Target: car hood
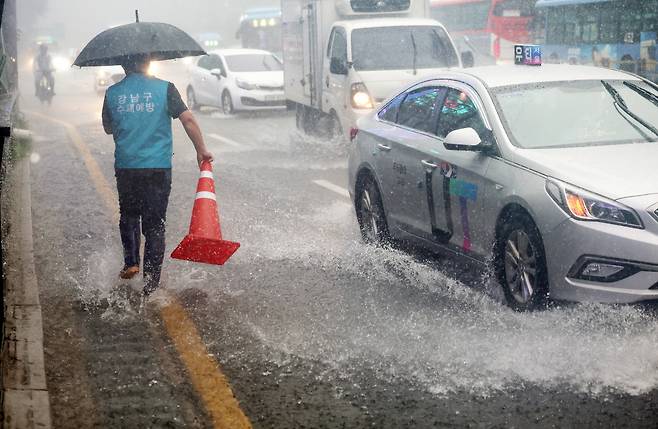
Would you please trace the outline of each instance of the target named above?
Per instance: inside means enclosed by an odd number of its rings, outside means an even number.
[[[247,72],[233,73],[235,78],[252,84],[260,86],[275,87],[283,87],[284,83],[284,78],[283,71],[268,71],[266,72]]]
[[[434,77],[439,71],[444,71],[447,69],[418,69],[415,75],[411,69],[406,70],[366,71],[357,71],[358,75],[365,84],[376,103],[380,103],[384,101],[401,90],[403,86],[410,84],[426,77]]]
[[[536,171],[598,194],[615,200],[628,197],[658,193],[658,143],[637,143],[628,144],[546,149],[520,149],[515,152],[516,162]]]

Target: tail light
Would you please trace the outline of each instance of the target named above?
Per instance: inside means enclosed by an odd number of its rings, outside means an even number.
[[[357,136],[359,129],[355,127],[352,127],[350,130],[349,134],[350,138],[350,141],[353,142]]]

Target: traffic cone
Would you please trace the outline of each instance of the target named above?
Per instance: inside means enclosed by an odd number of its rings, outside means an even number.
[[[201,165],[201,172],[197,188],[195,201],[188,235],[181,242],[171,255],[172,258],[218,265],[223,265],[239,247],[239,243],[222,240],[211,162],[203,161]]]

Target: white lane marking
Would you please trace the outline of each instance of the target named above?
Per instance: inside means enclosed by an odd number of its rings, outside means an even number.
[[[344,197],[348,198],[350,197],[349,193],[346,189],[327,181],[323,180],[313,180],[313,183],[319,186],[338,194]]]
[[[208,199],[216,201],[216,196],[214,193],[205,191],[200,191],[202,192],[197,192],[196,195],[195,199]]]
[[[234,147],[239,148],[243,148],[246,146],[242,144],[217,134],[212,133],[207,135],[208,137],[219,141]]]

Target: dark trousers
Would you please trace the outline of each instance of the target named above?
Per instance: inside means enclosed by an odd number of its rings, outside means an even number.
[[[143,266],[144,277],[146,284],[145,288],[151,291],[158,288],[165,248],[165,230],[166,214],[171,187],[171,169],[115,169],[119,199],[120,213],[119,227],[124,253],[124,262],[126,266],[140,266],[140,240],[142,231],[145,238],[145,246]]]

